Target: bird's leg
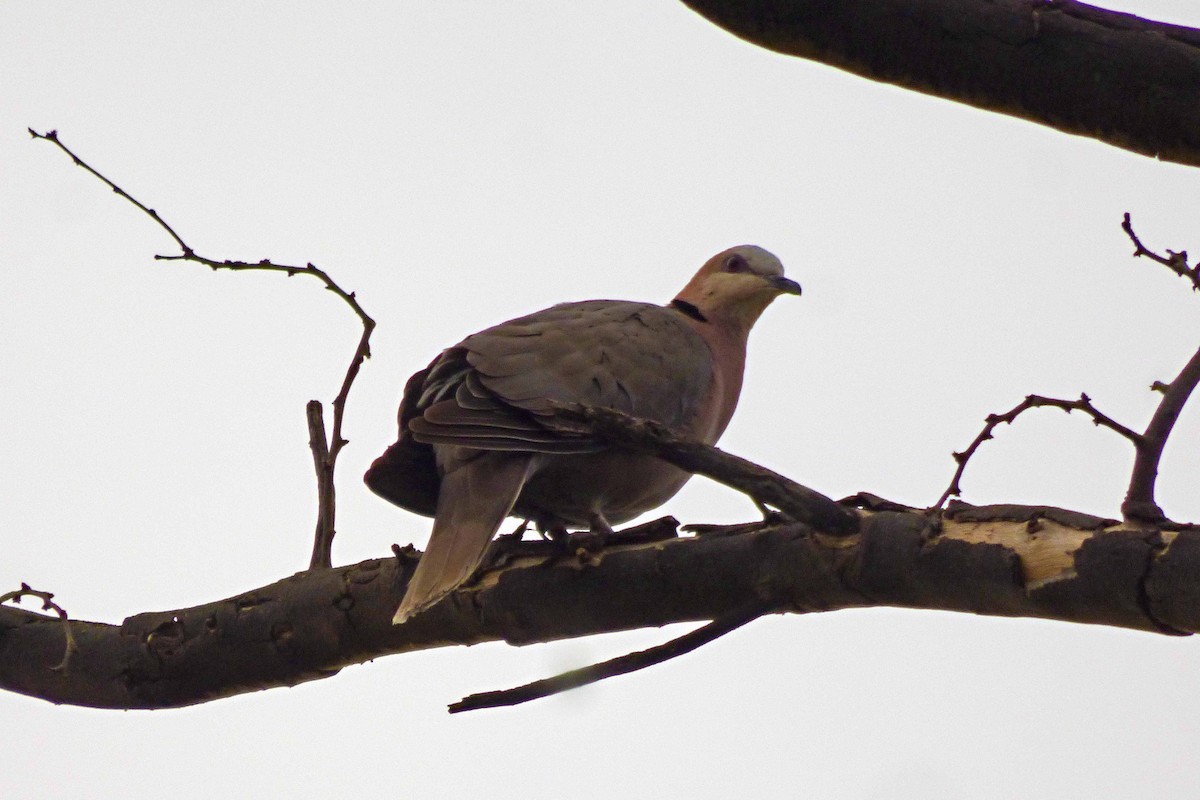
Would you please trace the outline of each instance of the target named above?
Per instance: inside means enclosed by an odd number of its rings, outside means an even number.
[[[538,544],[543,545],[548,545],[555,557],[566,555],[570,552],[569,545],[569,535],[564,523],[556,520],[550,521],[543,519],[535,520],[535,530],[541,538]]]
[[[598,512],[592,512],[589,516],[590,534],[606,537],[614,535],[614,530],[602,514]]]
[[[519,557],[526,556],[545,556],[548,550],[555,552],[561,549],[561,545],[548,543],[539,525],[538,532],[542,538],[528,541],[523,538],[533,520],[525,519],[511,532],[498,535],[490,546],[488,557],[489,568],[496,568],[504,565]]]
[[[571,536],[570,531],[566,530],[566,525],[559,522],[551,524],[547,524],[540,528],[542,539],[553,542],[557,550],[560,554],[567,555],[571,554]]]

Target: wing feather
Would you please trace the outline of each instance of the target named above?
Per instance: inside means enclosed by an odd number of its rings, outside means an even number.
[[[560,305],[478,332],[443,353],[429,368],[407,428],[418,443],[449,444],[487,450],[518,450],[547,453],[593,452],[601,447],[587,436],[548,429],[543,420],[554,412],[555,404],[582,404],[612,408],[680,429],[694,418],[712,379],[712,357],[707,345],[678,311],[650,304],[616,301],[590,301]]]

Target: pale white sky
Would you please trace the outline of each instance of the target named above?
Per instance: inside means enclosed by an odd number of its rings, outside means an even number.
[[[742,405],[722,445],[836,497],[862,489],[916,505],[935,500],[987,412],[1007,410],[1028,392],[1092,396],[1104,410],[1139,428],[1153,409],[1152,380],[1170,380],[1196,346],[1200,301],[1161,267],[1133,259],[1118,222],[1127,209],[1148,245],[1200,251],[1198,172],[763,51],[732,38],[670,0],[560,4],[401,3],[350,8],[318,3],[7,3],[0,7],[0,359],[4,457],[0,462],[0,592],[24,581],[54,591],[75,617],[102,620],[205,602],[271,582],[306,566],[315,504],[303,413],[307,399],[332,400],[358,335],[356,320],[312,281],[153,262],[173,245],[159,229],[24,128],[57,128],[68,144],[169,219],[202,254],[316,263],[330,271],[379,321],[373,352],[350,401],[340,473],[338,563],[386,555],[392,542],[424,542],[429,521],[393,509],[360,486],[361,472],[394,436],[394,409],[406,376],[469,331],[559,301],[600,297],[667,300],[712,252],[745,241],[769,247],[806,291],[771,308],[754,334]],[[1194,641],[1047,622],[875,609],[763,620],[681,660],[528,706],[448,717],[446,703],[659,642],[682,627],[515,649],[498,644],[389,657],[317,683],[164,712],[93,712],[0,693],[8,743],[0,752],[0,787],[8,797],[400,796],[599,797],[1017,798],[1196,797],[1200,654]],[[966,500],[1052,504],[1115,515],[1132,460],[1125,443],[1079,419],[1046,410],[998,433],[966,474]],[[1163,464],[1160,501],[1176,519],[1199,519],[1200,413],[1191,407]],[[664,509],[686,521],[736,521],[755,513],[744,498],[697,479]],[[1125,0],[1121,9],[1200,27],[1200,6],[1186,0]]]

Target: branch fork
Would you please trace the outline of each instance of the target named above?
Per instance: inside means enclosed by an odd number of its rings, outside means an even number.
[[[327,273],[310,262],[302,266],[277,264],[268,259],[252,262],[226,259],[218,261],[198,254],[158,212],[142,203],[78,156],[61,141],[55,129],[42,134],[29,127],[30,137],[51,142],[72,159],[73,163],[90,173],[148,216],[173,239],[180,249],[180,254],[153,256],[158,261],[187,261],[204,265],[214,270],[246,271],[251,270],[281,272],[290,277],[303,274],[314,277],[349,306],[360,320],[363,330],[339,390],[332,403],[333,413],[332,429],[327,439],[321,402],[314,400],[307,403],[306,416],[317,478],[318,500],[318,514],[309,569],[331,568],[331,549],[335,531],[336,504],[334,472],[338,455],[348,442],[342,434],[345,407],[351,387],[364,361],[371,356],[369,341],[376,324],[358,302],[355,293],[345,291]]]
[[[981,432],[964,451],[951,454],[958,465],[949,485],[933,507],[941,509],[950,498],[961,494],[961,480],[968,462],[982,444],[993,437],[993,432],[999,424],[1010,424],[1023,413],[1033,408],[1050,407],[1070,412],[1077,410],[1090,417],[1096,426],[1108,428],[1132,443],[1135,450],[1135,459],[1122,512],[1127,521],[1161,524],[1170,522],[1155,500],[1155,486],[1162,454],[1174,425],[1200,379],[1200,349],[1198,349],[1173,381],[1167,384],[1155,380],[1150,389],[1161,394],[1161,400],[1145,430],[1139,433],[1100,412],[1085,393],[1076,401],[1032,395],[1005,413],[989,415]],[[1135,246],[1134,257],[1145,256],[1191,282],[1193,291],[1200,290],[1200,264],[1188,266],[1186,251],[1167,251],[1166,257],[1146,248],[1133,229],[1130,214],[1125,212],[1121,226]]]

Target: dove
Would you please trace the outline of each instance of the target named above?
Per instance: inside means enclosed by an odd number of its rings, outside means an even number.
[[[600,535],[668,501],[692,475],[657,458],[604,445],[583,430],[566,429],[552,421],[557,408],[567,404],[604,407],[659,423],[685,437],[714,445],[731,420],[742,388],[748,333],[768,305],[781,294],[801,294],[800,285],[784,276],[780,260],[761,247],[741,244],[709,258],[668,305],[606,299],[564,303],[481,330],[449,348],[408,380],[399,406],[399,439],[376,459],[363,478],[372,491],[400,507],[434,518],[431,535],[393,620],[401,624],[467,583],[482,565],[495,534],[509,515],[530,521],[542,532],[561,535],[568,529],[588,529]]]

